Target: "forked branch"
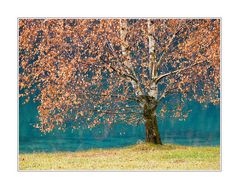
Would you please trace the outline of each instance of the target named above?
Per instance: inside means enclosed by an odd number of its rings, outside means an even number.
[[[174,71],[166,73],[161,75],[157,78],[156,77],[155,82],[157,85],[159,81],[165,77],[169,76],[170,75],[176,74],[189,69],[199,64],[200,64],[202,63],[198,62],[196,63],[195,63],[191,65],[184,68],[178,69]]]

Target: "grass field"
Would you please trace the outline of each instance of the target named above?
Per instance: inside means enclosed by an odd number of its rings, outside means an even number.
[[[138,144],[136,145],[122,148],[104,149],[97,149],[85,151],[75,152],[42,153],[22,154],[19,155],[19,170],[136,170],[201,170],[220,170],[220,147],[194,147],[174,145],[168,144],[160,146],[149,144]]]

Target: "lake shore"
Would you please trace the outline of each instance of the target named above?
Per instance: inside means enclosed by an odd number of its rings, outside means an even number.
[[[53,171],[70,170],[82,171],[105,170],[111,170],[115,171],[119,170],[124,171],[130,170],[139,171],[146,171],[153,170],[151,171],[176,170],[195,170],[218,171],[220,170],[220,146],[213,147],[209,146],[184,146],[168,144],[161,146],[143,143],[126,147],[106,149],[94,149],[85,151],[73,152],[40,153],[33,153],[19,154],[19,170],[44,170],[48,171],[55,170]]]

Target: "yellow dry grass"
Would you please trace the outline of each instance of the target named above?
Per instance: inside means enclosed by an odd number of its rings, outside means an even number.
[[[23,154],[19,154],[19,170],[94,170],[133,170],[137,171],[158,170],[220,170],[220,147],[198,147],[174,145],[168,144],[161,146],[149,144],[139,144],[137,145],[122,148],[104,149],[95,149],[86,151],[74,152],[41,153]]]

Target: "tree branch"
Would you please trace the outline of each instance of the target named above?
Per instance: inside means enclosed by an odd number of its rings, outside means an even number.
[[[155,79],[155,80],[156,85],[159,81],[165,77],[169,76],[170,75],[176,74],[183,71],[191,68],[199,64],[200,64],[202,63],[199,62],[195,63],[187,67],[183,68],[170,72],[160,75],[159,77]]]
[[[137,83],[138,83],[138,80],[134,71],[134,70],[123,63],[123,67],[124,65],[128,71],[133,73],[132,75],[130,74],[124,73],[117,71],[117,70],[114,66],[110,65],[110,67],[113,71],[117,72],[117,73],[125,78],[126,77],[128,77],[133,80]],[[107,40],[107,46],[110,53],[119,61],[119,58],[114,51],[115,51],[110,42]]]
[[[195,63],[185,68],[182,68],[168,73],[161,75],[157,78],[155,80],[156,84],[163,78],[169,75],[178,73],[185,70],[189,69],[196,65],[200,64],[200,62],[196,62],[198,63]],[[210,44],[206,46],[208,47],[204,47],[198,51],[208,49],[215,43],[217,38],[219,35],[219,34],[209,43]],[[204,55],[203,55],[204,57],[206,56]]]
[[[120,114],[133,114],[140,115],[143,113],[133,111],[129,111],[119,112],[112,110],[104,110],[96,109],[98,110],[94,109],[93,109],[89,110],[89,111],[101,113],[110,114],[117,114],[115,115]]]
[[[176,30],[173,35],[169,42],[162,52],[162,54],[159,60],[157,65],[156,70],[158,69],[161,63],[164,59],[167,54],[168,51],[170,46],[175,38],[178,34],[185,24],[180,24],[180,25],[179,29]]]
[[[105,96],[113,98],[119,98],[123,97],[127,99],[128,100],[130,100],[138,102],[138,98],[132,97],[133,96],[129,97],[124,94],[125,95],[118,95],[104,94],[100,94],[89,92],[84,91],[84,94],[81,94],[85,96],[87,94],[94,96],[104,97]],[[81,95],[80,93],[79,95]]]
[[[131,78],[131,83],[134,90],[135,88],[135,92],[136,96],[142,95],[143,93],[143,91],[139,83],[139,79],[138,81],[136,74],[132,65],[133,64],[129,62],[130,58],[130,56],[128,50],[129,45],[128,44],[126,40],[127,34],[127,21],[122,21],[122,19],[120,19],[120,37],[124,44],[122,44],[121,46],[122,50],[122,53],[125,58],[126,56],[127,61],[122,63],[127,65],[127,66],[133,74],[133,81]],[[125,43],[127,46],[127,48],[126,49],[124,45]],[[124,75],[129,76],[128,74],[124,74]]]
[[[137,83],[138,83],[138,80],[136,78],[129,74],[123,73],[122,72],[117,70],[114,66],[110,65],[110,68],[119,75],[123,77],[124,78],[129,78]]]

